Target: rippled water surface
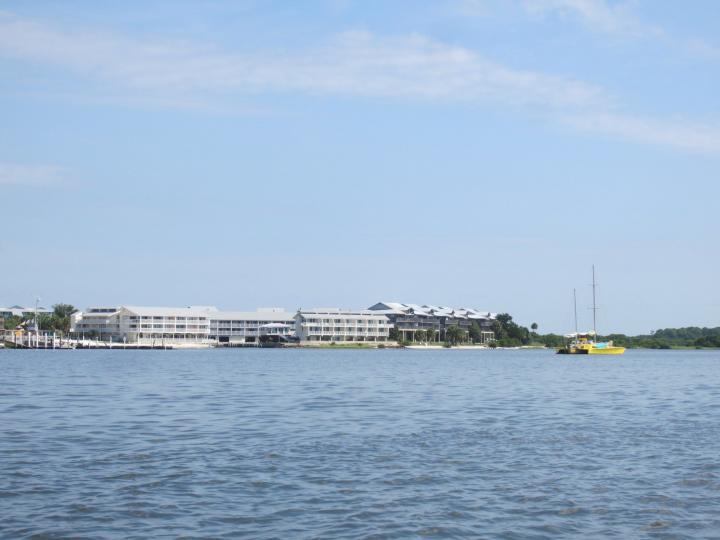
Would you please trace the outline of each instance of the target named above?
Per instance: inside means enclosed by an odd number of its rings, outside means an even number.
[[[598,359],[561,357],[545,351],[339,351],[236,349],[199,351],[0,351],[0,538],[419,538],[528,538],[597,537],[720,538],[720,353],[697,351],[630,351],[623,357]]]

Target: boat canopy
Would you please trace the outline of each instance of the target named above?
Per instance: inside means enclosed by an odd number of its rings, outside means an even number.
[[[574,333],[569,334],[565,334],[566,339],[567,338],[580,338],[584,337],[595,336],[596,335],[594,331],[590,331],[586,332]]]

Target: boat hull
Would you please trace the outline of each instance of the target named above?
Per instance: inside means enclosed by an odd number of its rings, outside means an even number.
[[[575,347],[564,347],[556,350],[557,354],[567,354],[590,355],[622,355],[625,351],[625,347],[613,346],[597,347],[593,345],[581,346]]]
[[[588,354],[595,355],[622,355],[625,351],[625,347],[614,346],[610,346],[612,347],[596,348],[594,347],[588,350]]]

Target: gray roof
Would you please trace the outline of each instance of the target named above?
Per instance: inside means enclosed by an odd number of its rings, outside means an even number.
[[[267,311],[241,312],[242,311],[216,311],[208,313],[211,320],[241,320],[246,321],[251,320],[262,321],[289,322],[294,320],[294,313],[289,312]]]
[[[424,305],[414,304],[405,304],[397,302],[380,302],[368,308],[369,310],[390,315],[413,314],[419,316],[426,316],[430,317],[434,316],[473,319],[495,319],[496,313],[478,310],[473,308],[455,308],[443,306]]]
[[[135,306],[122,306],[123,309],[136,315],[145,316],[185,316],[208,317],[218,312],[209,311],[206,309],[201,309],[185,307],[157,307]]]
[[[35,307],[27,307],[13,306],[11,307],[0,307],[0,313],[10,313],[14,316],[21,316],[26,313],[35,313]],[[37,307],[37,314],[51,313],[52,311],[42,307]]]
[[[342,310],[338,308],[315,308],[317,309],[299,310],[296,316],[307,317],[325,317],[329,318],[338,317],[360,319],[375,319],[386,320],[387,318],[384,314],[373,310]]]

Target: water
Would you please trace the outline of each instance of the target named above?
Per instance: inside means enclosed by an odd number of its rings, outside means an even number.
[[[37,538],[519,538],[598,537],[637,538],[720,538],[720,352],[630,351],[624,356],[598,359],[555,356],[545,351],[338,351],[235,349],[199,351],[0,351],[0,538]]]

